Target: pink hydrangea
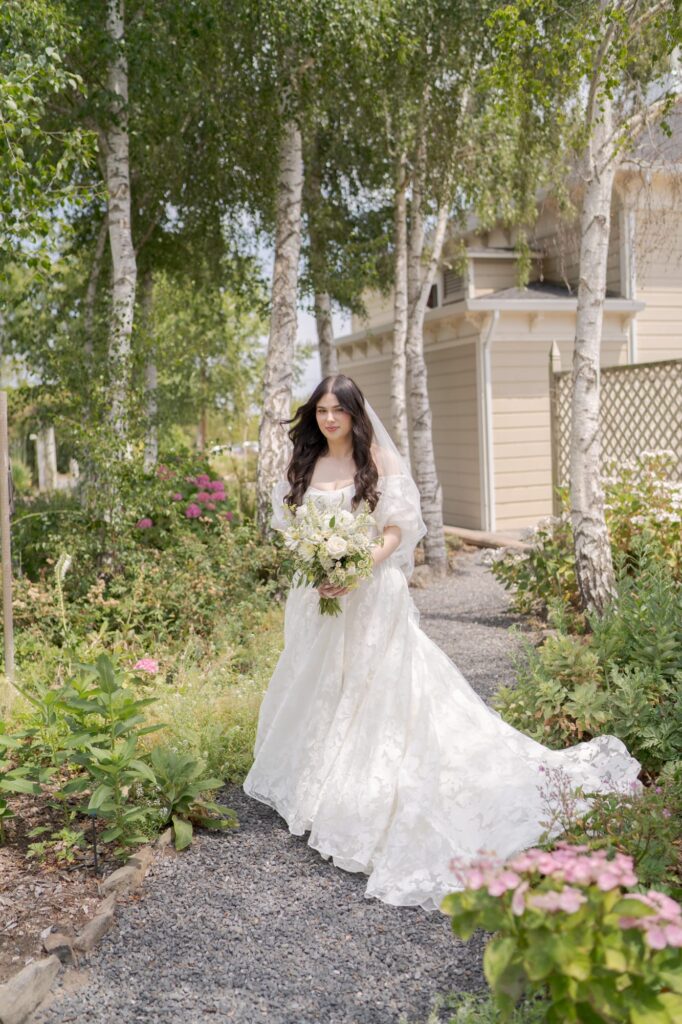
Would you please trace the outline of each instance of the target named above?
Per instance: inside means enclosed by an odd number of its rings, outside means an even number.
[[[171,498],[174,502],[178,502],[183,500],[183,496],[182,493],[178,492],[174,492],[171,496]]]
[[[580,890],[567,886],[563,890],[556,892],[535,893],[529,896],[527,901],[528,905],[533,907],[551,912],[562,911],[569,914],[577,912],[582,905],[587,901],[587,897]]]
[[[213,499],[213,495],[206,491],[200,491],[194,496],[194,500],[203,504],[209,502]]]
[[[159,662],[152,658],[142,658],[137,661],[133,667],[133,671],[141,671],[150,674],[156,674],[159,670]]]
[[[148,529],[153,526],[153,522],[151,518],[147,517],[143,517],[138,520],[135,525],[139,529]]]
[[[194,503],[190,503],[185,510],[185,516],[188,518],[199,518],[202,514],[202,510],[198,505]]]

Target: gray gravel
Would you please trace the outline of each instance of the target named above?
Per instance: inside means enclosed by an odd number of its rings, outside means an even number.
[[[52,1002],[34,1018],[35,1024],[167,1024],[228,1021],[244,1024],[424,1024],[439,994],[483,988],[480,938],[465,945],[452,936],[447,918],[415,908],[394,908],[364,896],[365,877],[337,870],[306,845],[306,837],[291,836],[284,822],[273,810],[246,797],[240,787],[228,787],[223,799],[239,813],[240,830],[226,834],[202,834],[189,852],[156,862],[145,884],[143,897],[118,909],[116,927],[82,965],[78,975],[68,971]],[[444,648],[483,696],[510,677],[511,638],[505,631],[513,620],[505,610],[507,599],[475,554],[459,556],[456,573],[446,582],[414,593],[426,632]],[[450,1015],[443,1009],[431,1018],[446,1021]]]

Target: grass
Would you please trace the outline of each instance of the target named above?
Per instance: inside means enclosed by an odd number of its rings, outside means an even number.
[[[245,633],[241,624],[239,645],[235,644],[235,628],[229,621],[217,628],[211,652],[197,659],[192,650],[178,659],[172,679],[156,683],[148,688],[149,694],[159,700],[147,710],[150,722],[165,722],[170,728],[150,737],[150,742],[165,742],[201,760],[209,774],[219,776],[230,782],[241,782],[250,768],[260,705],[282,646],[283,610],[280,605],[271,605],[264,611],[254,612],[249,631]]]

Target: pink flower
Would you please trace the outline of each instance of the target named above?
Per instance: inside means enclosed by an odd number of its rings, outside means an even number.
[[[227,500],[228,496],[224,491],[214,491],[212,496],[214,501],[221,502]]]
[[[183,495],[179,492],[174,492],[171,496],[172,500],[176,502],[184,500],[183,499]]]
[[[190,503],[185,510],[185,516],[188,518],[196,518],[201,516],[202,512],[200,507],[194,503]]]
[[[159,670],[159,664],[155,659],[149,658],[142,658],[137,661],[133,667],[133,671],[141,671],[150,674],[156,674]]]
[[[196,476],[195,480],[196,484],[202,487],[207,487],[210,483],[210,477],[206,474],[201,474]]]
[[[203,504],[212,500],[213,495],[206,491],[200,491],[194,496],[194,500]]]
[[[231,522],[233,519],[233,513],[230,511],[228,511],[223,514],[223,518]]]
[[[571,887],[566,887],[560,894],[560,909],[567,913],[575,913],[587,900],[586,896],[578,890]]]
[[[224,481],[220,480],[211,480],[206,486],[206,490],[217,491],[223,491],[225,486]]]
[[[135,525],[139,529],[147,529],[153,527],[153,521],[148,517],[143,517],[137,521]]]
[[[514,892],[511,903],[511,907],[512,913],[516,916],[522,916],[525,909],[525,893],[529,887],[528,881],[523,881],[516,889]]]
[[[215,511],[217,506],[214,502],[207,502],[206,505],[206,509],[211,511]]]
[[[682,948],[682,926],[673,924],[665,926],[664,930],[668,946],[679,948]]]
[[[667,944],[666,934],[664,929],[657,925],[645,927],[645,937],[648,945],[654,949],[664,949]]]
[[[175,472],[168,467],[162,464],[157,467],[156,474],[159,479],[169,479],[175,476]]]
[[[477,890],[483,887],[485,883],[485,877],[483,871],[479,868],[473,867],[469,872],[466,881],[467,887],[473,890]]]
[[[619,875],[614,872],[606,870],[600,873],[596,880],[598,888],[602,891],[609,891],[619,886],[620,882]]]

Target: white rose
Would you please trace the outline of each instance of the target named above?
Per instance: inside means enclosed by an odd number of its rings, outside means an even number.
[[[343,538],[335,534],[333,534],[328,540],[326,544],[327,551],[332,558],[339,558],[346,554],[348,547],[347,541]]]
[[[340,510],[336,515],[336,522],[338,526],[345,527],[349,526],[354,523],[354,518],[352,514],[346,510]]]

